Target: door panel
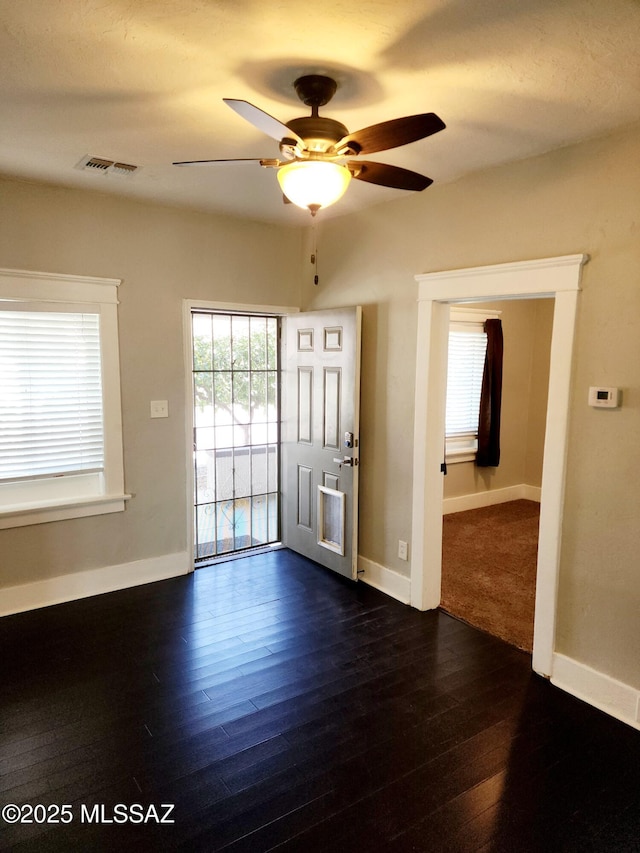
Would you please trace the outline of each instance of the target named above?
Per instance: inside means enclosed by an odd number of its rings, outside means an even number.
[[[282,443],[283,541],[288,547],[349,578],[357,579],[357,549],[359,450],[359,408],[361,307],[289,315],[283,322],[283,371]]]

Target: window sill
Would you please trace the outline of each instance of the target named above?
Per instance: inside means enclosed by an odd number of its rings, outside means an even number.
[[[115,495],[103,495],[84,498],[77,498],[52,502],[37,502],[11,505],[7,505],[0,509],[0,529],[5,529],[55,521],[92,516],[124,511],[126,501],[130,499],[132,495],[122,494]]]
[[[463,454],[452,456],[445,456],[445,462],[449,465],[456,465],[460,462],[476,462],[476,457],[475,453],[463,453]]]
[[[477,437],[475,433],[470,433],[446,438],[445,447],[445,460],[447,464],[454,464],[466,462],[474,462],[477,454]]]
[[[460,451],[454,452],[446,453],[445,458],[447,465],[465,462],[474,462],[476,458],[476,451]]]

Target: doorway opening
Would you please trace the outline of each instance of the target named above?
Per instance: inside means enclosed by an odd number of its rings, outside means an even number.
[[[566,465],[573,342],[581,269],[589,256],[579,254],[552,258],[419,275],[418,324],[415,399],[412,537],[411,604],[421,610],[439,607],[441,598],[443,477],[441,471],[445,416],[447,351],[450,305],[461,302],[547,297],[555,298],[551,345],[548,399],[543,460],[532,667],[540,675],[553,676],[556,617],[556,599],[559,567]]]
[[[280,537],[279,484],[279,337],[280,321],[278,316],[192,308],[190,313],[191,367],[193,402],[193,558],[196,567],[224,558],[229,559],[253,549],[277,543]]]
[[[447,471],[443,486],[443,542],[441,607],[449,613],[531,654],[533,643],[537,554],[545,427],[548,393],[550,348],[554,306],[552,299],[511,300],[451,308],[447,394]],[[499,466],[477,467],[475,456],[484,355],[483,346],[470,366],[470,359],[479,345],[475,337],[482,337],[485,347],[484,319],[499,315],[504,338]],[[459,433],[464,429],[472,430],[473,445],[468,452]]]
[[[186,408],[186,466],[187,552],[191,557],[189,569],[244,557],[257,552],[287,547],[355,581],[357,564],[357,496],[359,452],[359,383],[361,307],[356,307],[302,313],[295,307],[234,304],[183,300],[184,365],[188,402]],[[309,449],[318,451],[313,461],[303,458]],[[301,539],[317,545],[312,555]],[[339,517],[334,516],[337,501]]]

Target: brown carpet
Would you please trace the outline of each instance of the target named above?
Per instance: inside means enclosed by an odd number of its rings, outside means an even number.
[[[539,503],[527,500],[518,500],[479,509],[444,515],[443,522],[442,608],[450,614],[523,650],[532,651],[539,513]]]

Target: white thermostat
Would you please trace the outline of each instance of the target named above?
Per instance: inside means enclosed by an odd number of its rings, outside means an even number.
[[[590,406],[602,408],[615,408],[620,406],[620,389],[616,387],[600,387],[596,386],[589,388],[589,394],[588,401]]]

